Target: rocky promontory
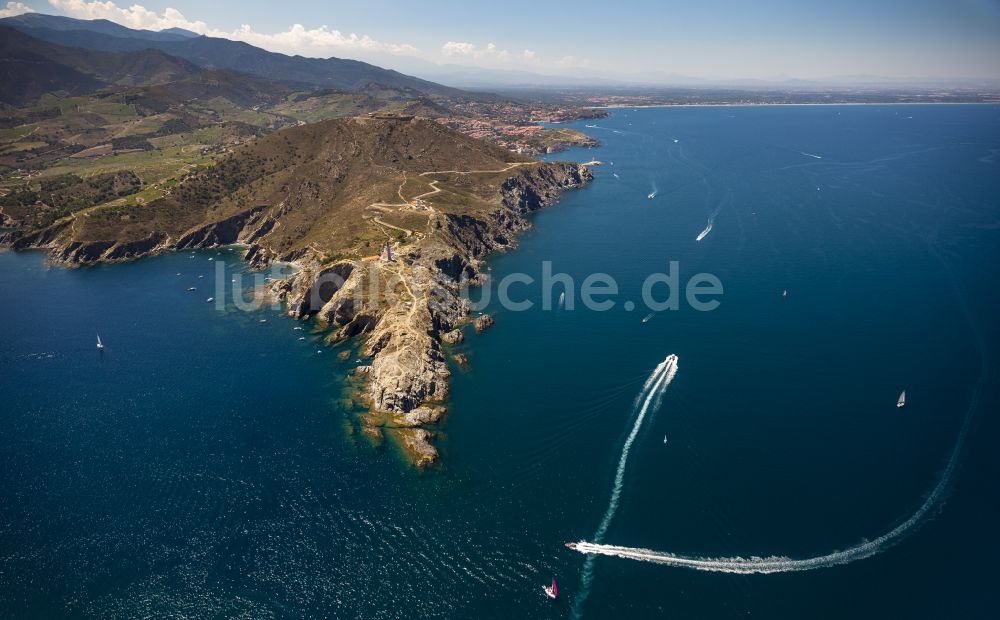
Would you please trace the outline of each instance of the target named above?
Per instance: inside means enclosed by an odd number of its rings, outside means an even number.
[[[587,168],[573,163],[540,163],[419,118],[350,118],[284,129],[245,145],[207,169],[194,173],[163,198],[135,207],[94,208],[76,212],[40,229],[19,229],[5,233],[0,242],[18,249],[44,248],[52,260],[69,266],[122,261],[176,249],[210,248],[233,243],[245,244],[244,261],[258,269],[280,260],[297,266],[294,276],[270,284],[270,294],[282,300],[292,318],[317,321],[328,330],[331,345],[359,336],[366,362],[358,374],[364,402],[381,422],[367,431],[395,433],[418,465],[437,459],[430,428],[444,416],[451,375],[443,348],[463,340],[462,326],[470,322],[469,303],[459,295],[462,283],[483,283],[482,263],[487,254],[516,246],[517,234],[530,226],[528,214],[557,201],[564,190],[582,186],[593,177]],[[485,315],[476,318],[475,330],[485,329],[493,320]]]

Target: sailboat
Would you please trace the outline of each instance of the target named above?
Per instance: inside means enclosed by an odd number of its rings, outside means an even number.
[[[555,599],[558,597],[558,589],[557,584],[555,579],[553,578],[551,586],[543,586],[543,590],[548,598]]]
[[[906,394],[904,389],[904,391],[902,391],[898,399],[897,403],[897,407],[900,408],[904,407]]]
[[[563,309],[565,302],[565,292],[561,292],[560,295],[558,303],[558,307]]]
[[[668,440],[666,435],[664,435],[663,439],[663,443],[664,445],[668,443]]]
[[[96,345],[97,349],[102,350],[104,349],[104,346],[99,336],[99,334],[97,334],[97,340]]]

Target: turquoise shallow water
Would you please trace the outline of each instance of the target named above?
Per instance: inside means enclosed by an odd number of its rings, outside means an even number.
[[[514,272],[540,278],[543,260],[580,282],[591,272],[612,274],[621,290],[611,311],[509,311],[492,303],[497,326],[462,345],[472,369],[456,374],[450,413],[441,429],[442,466],[420,473],[404,465],[392,441],[376,446],[359,435],[341,397],[349,367],[272,309],[250,314],[205,303],[217,260],[239,272],[235,253],[174,254],[125,265],[73,270],[47,269],[40,254],[0,253],[0,615],[7,617],[227,617],[568,617],[585,590],[580,581],[584,558],[561,543],[592,537],[607,507],[614,473],[642,383],[668,352],[679,355],[678,374],[636,437],[606,542],[700,556],[819,555],[882,535],[914,512],[939,479],[973,396],[979,395],[971,434],[942,508],[901,543],[858,563],[803,573],[747,576],[704,573],[606,557],[597,557],[583,615],[710,617],[989,617],[996,608],[997,492],[997,314],[1000,267],[1000,106],[826,106],[618,110],[589,129],[605,146],[558,156],[582,161],[600,158],[596,182],[537,215],[518,249],[491,262],[495,282]],[[682,282],[697,272],[715,273],[725,286],[718,310],[662,312],[643,324],[644,309],[625,311],[649,273],[664,270],[678,260]],[[540,586],[555,575],[564,596],[555,603],[543,599]],[[539,286],[514,285],[515,297],[541,302]],[[894,400],[905,387],[910,404],[899,412]],[[108,348],[98,356],[92,338],[99,331]],[[714,213],[712,231],[695,242]]]

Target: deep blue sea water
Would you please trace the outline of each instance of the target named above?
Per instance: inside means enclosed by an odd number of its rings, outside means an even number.
[[[206,303],[222,261],[229,275],[242,271],[235,251],[174,254],[122,265],[70,270],[45,267],[41,253],[0,253],[0,617],[438,617],[557,618],[579,611],[586,617],[777,618],[992,617],[996,614],[1000,515],[997,353],[1000,349],[1000,106],[912,106],[620,108],[607,119],[572,124],[603,140],[600,149],[572,151],[553,158],[602,161],[594,183],[538,214],[517,250],[492,260],[493,281],[521,272],[540,280],[544,260],[579,283],[594,271],[613,275],[620,290],[610,311],[542,310],[540,286],[514,285],[513,296],[537,302],[521,313],[490,304],[497,326],[458,347],[472,360],[469,372],[456,372],[449,414],[440,429],[441,465],[420,473],[407,466],[392,439],[375,445],[359,433],[343,380],[353,365],[273,308],[250,313]],[[620,501],[604,542],[695,556],[815,556],[876,538],[915,512],[943,473],[968,412],[973,422],[944,502],[900,543],[860,562],[802,573],[744,576],[696,571],[598,556],[589,590],[580,582],[584,558],[562,543],[591,538],[607,508],[616,467],[644,379],[669,352],[680,356],[676,377],[640,430],[627,462]],[[643,324],[646,309],[626,310],[649,274],[665,270],[678,260],[682,283],[699,271],[716,275],[725,286],[718,309],[665,311]],[[545,600],[540,585],[559,579],[561,600]],[[701,241],[694,240],[713,216],[713,230]],[[93,347],[97,331],[107,346],[102,355]],[[905,387],[907,408],[894,407]]]

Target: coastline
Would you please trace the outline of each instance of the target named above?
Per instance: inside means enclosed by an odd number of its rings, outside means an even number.
[[[528,214],[559,201],[562,191],[583,186],[594,178],[586,165],[527,160],[507,165],[503,170],[451,170],[431,173],[441,183],[488,175],[475,181],[490,206],[471,208],[465,213],[429,209],[424,232],[411,231],[392,243],[393,260],[385,261],[372,257],[345,259],[311,244],[295,250],[272,244],[272,232],[282,227],[283,203],[256,205],[225,216],[213,217],[174,233],[158,229],[127,237],[79,239],[73,215],[43,229],[21,234],[5,234],[0,240],[1,248],[46,250],[48,263],[70,268],[91,265],[127,262],[172,251],[240,247],[244,265],[259,271],[280,263],[290,265],[296,272],[266,283],[260,292],[284,303],[286,314],[297,320],[315,320],[327,334],[325,344],[333,346],[363,335],[360,347],[368,366],[355,372],[359,379],[359,398],[371,412],[361,421],[366,435],[383,435],[382,428],[395,427],[402,446],[417,466],[426,466],[438,460],[432,428],[445,414],[451,375],[446,357],[448,343],[460,342],[471,320],[468,302],[459,297],[461,283],[481,284],[484,280],[483,259],[491,253],[517,247],[517,234],[531,227]],[[398,285],[393,294],[372,293],[368,286],[373,278]]]

